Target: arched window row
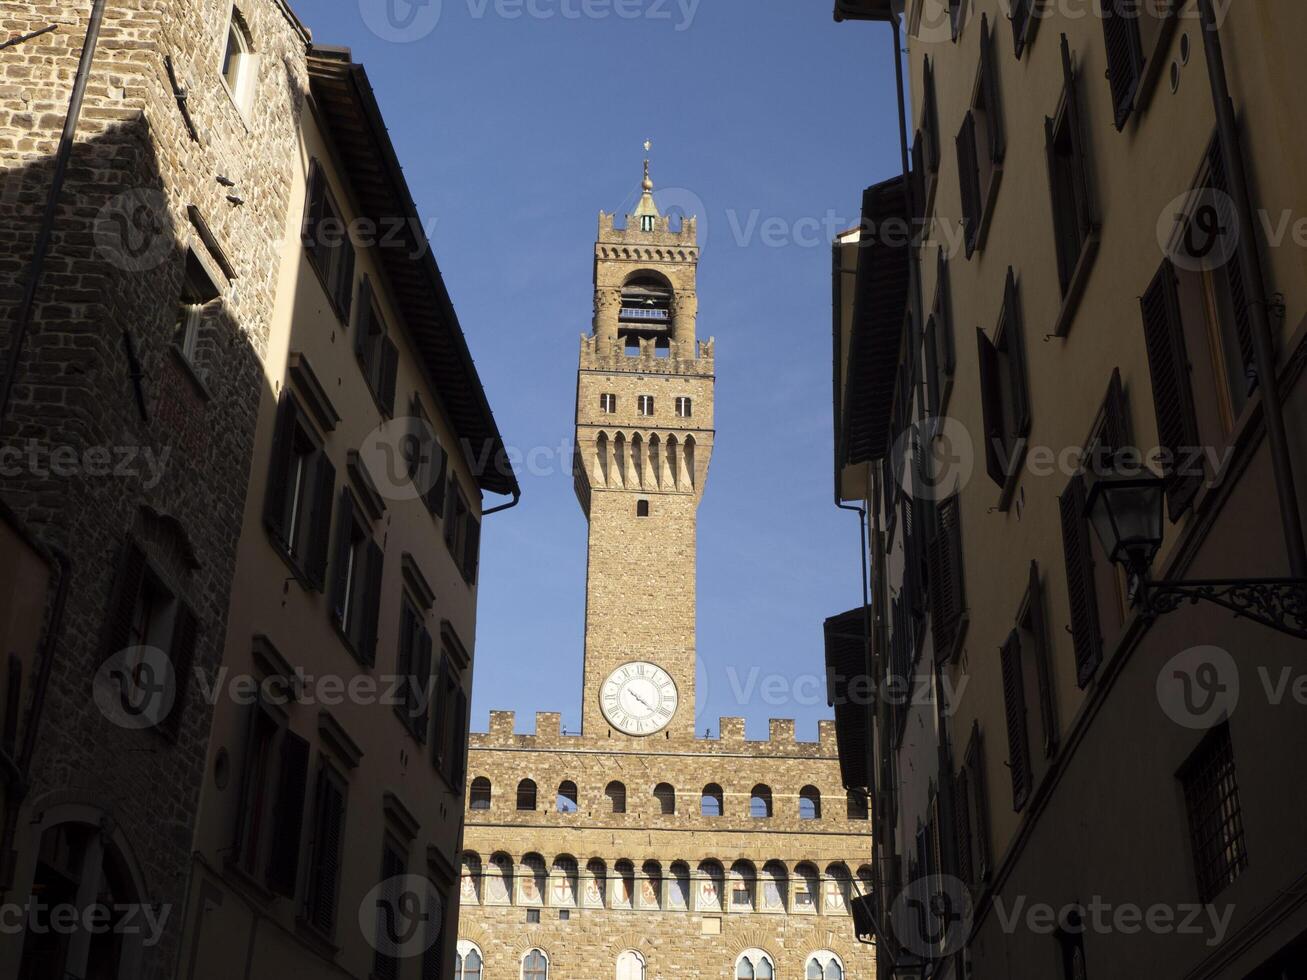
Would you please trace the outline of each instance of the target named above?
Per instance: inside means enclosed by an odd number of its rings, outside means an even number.
[[[749,791],[747,809],[742,806],[740,811],[753,819],[770,819],[776,815],[775,800],[772,788],[765,784],[757,784]],[[731,815],[726,794],[720,784],[708,783],[699,794],[699,816],[715,818]],[[816,786],[806,785],[799,790],[796,799],[797,817],[803,821],[824,819],[822,793]],[[652,789],[649,810],[664,816],[677,814],[677,791],[670,783],[662,782]],[[493,786],[487,777],[477,776],[470,784],[467,807],[472,811],[490,811],[493,799]],[[620,814],[628,813],[628,787],[615,779],[604,787],[602,808],[604,812]],[[577,785],[573,780],[563,780],[556,789],[554,809],[559,813],[574,814],[579,812],[581,800]],[[525,778],[518,783],[516,794],[516,810],[533,811],[541,808],[540,792],[535,780]],[[849,792],[846,807],[846,818],[851,821],[868,820],[866,802]]]
[[[771,953],[758,948],[749,948],[740,953],[735,962],[734,980],[774,980],[776,969]],[[845,980],[845,969],[842,959],[831,950],[821,949],[808,954],[804,960],[803,980]],[[456,950],[454,980],[482,980],[485,959],[480,947],[468,940],[459,939]],[[642,953],[632,948],[619,953],[615,962],[616,980],[645,980],[648,973],[648,962]],[[534,946],[520,957],[520,980],[549,980],[551,964],[548,952]]]
[[[810,860],[791,863],[771,859],[759,867],[746,859],[727,864],[710,858],[693,865],[688,862],[590,858],[583,863],[570,854],[559,855],[549,861],[534,851],[516,860],[506,852],[497,852],[484,861],[479,853],[467,852],[462,857],[461,898],[464,905],[691,911],[725,913],[782,913],[848,915],[851,898],[868,892],[873,877],[870,867],[863,864],[854,875],[842,861],[820,867]]]

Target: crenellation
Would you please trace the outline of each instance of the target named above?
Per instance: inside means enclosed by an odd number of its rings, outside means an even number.
[[[794,719],[783,719],[771,718],[769,722],[769,741],[773,743],[796,742],[796,728]]]

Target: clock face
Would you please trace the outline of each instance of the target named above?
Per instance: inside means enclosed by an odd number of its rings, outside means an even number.
[[[670,721],[678,706],[678,695],[675,683],[665,670],[649,662],[632,662],[618,668],[604,681],[600,693],[602,711],[609,724],[625,734],[636,736],[647,736],[662,730]]]

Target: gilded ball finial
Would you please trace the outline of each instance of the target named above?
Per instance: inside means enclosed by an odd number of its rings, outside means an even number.
[[[650,176],[650,164],[648,156],[652,146],[651,140],[647,140],[643,143],[646,156],[644,162],[644,176],[642,184],[643,190],[647,192],[653,190],[653,183]]]

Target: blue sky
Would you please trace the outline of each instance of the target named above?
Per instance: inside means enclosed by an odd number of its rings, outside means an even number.
[[[824,703],[821,620],[857,604],[861,596],[856,517],[832,505],[830,237],[857,221],[861,187],[897,172],[899,151],[887,28],[832,22],[830,0],[448,0],[413,9],[403,0],[292,0],[318,43],[347,46],[366,65],[504,436],[514,448],[554,447],[546,465],[523,472],[523,504],[485,523],[472,727],[483,731],[491,708],[514,709],[528,731],[536,710],[560,710],[570,731],[580,727],[586,528],[559,445],[571,439],[579,336],[590,326],[592,255],[598,210],[625,212],[635,205],[645,138],[653,139],[652,173],[663,203],[690,206],[700,217],[699,336],[717,338],[716,448],[699,522],[700,733],[721,715],[744,715],[750,738],[766,737],[768,717],[795,717],[801,738],[815,738],[816,719],[830,714]]]

